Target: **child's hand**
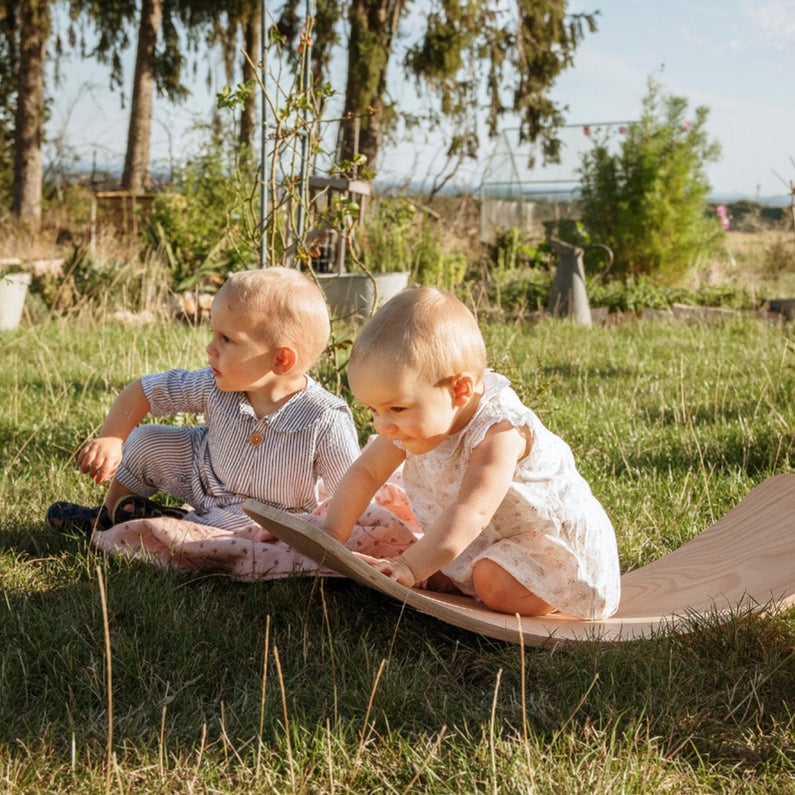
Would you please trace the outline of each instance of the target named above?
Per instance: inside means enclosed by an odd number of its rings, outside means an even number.
[[[111,479],[117,470],[122,458],[122,443],[120,439],[113,437],[100,437],[91,441],[82,448],[78,454],[77,462],[81,472],[88,475],[98,484]]]
[[[377,570],[399,583],[410,588],[414,586],[416,582],[413,572],[400,556],[393,558],[375,558],[368,555],[357,553],[360,558]]]

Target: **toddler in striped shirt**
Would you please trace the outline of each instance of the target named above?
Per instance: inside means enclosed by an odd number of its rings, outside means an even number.
[[[81,471],[97,483],[110,482],[103,504],[94,508],[61,501],[50,505],[46,518],[51,527],[92,533],[131,519],[176,515],[198,523],[231,530],[251,523],[240,507],[248,496],[290,512],[311,512],[318,506],[320,481],[330,494],[359,453],[356,429],[348,405],[319,385],[307,374],[329,342],[330,324],[324,296],[313,280],[293,269],[275,267],[232,274],[214,297],[211,316],[212,337],[207,347],[208,367],[195,371],[176,369],[144,376],[128,385],[116,398],[97,436],[81,449],[76,460]],[[146,416],[165,417],[183,413],[202,414],[203,424],[195,426],[140,424]],[[176,510],[150,499],[156,494],[165,494],[190,507]]]

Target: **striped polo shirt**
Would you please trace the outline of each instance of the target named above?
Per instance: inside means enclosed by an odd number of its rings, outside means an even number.
[[[230,505],[251,497],[292,512],[312,511],[317,505],[317,480],[322,479],[329,493],[333,493],[346,470],[359,454],[357,433],[348,405],[307,376],[307,387],[273,413],[258,419],[244,392],[222,392],[217,387],[210,367],[195,371],[176,369],[145,376],[140,380],[153,417],[163,417],[185,412],[203,415],[204,424],[197,438],[194,467],[198,467],[203,489],[216,505]],[[176,467],[184,469],[187,462],[174,462]]]

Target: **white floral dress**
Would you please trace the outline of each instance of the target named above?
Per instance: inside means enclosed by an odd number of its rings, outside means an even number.
[[[472,453],[492,425],[507,420],[516,427],[527,426],[533,438],[532,451],[517,464],[512,485],[493,518],[481,534],[443,571],[462,592],[474,596],[471,571],[478,560],[485,557],[500,565],[528,589],[561,612],[580,619],[597,620],[612,615],[620,604],[620,575],[615,534],[611,522],[585,480],[577,471],[571,449],[562,439],[547,429],[533,412],[523,405],[505,377],[487,370],[484,393],[475,414],[465,428],[428,453],[414,456],[407,452],[402,481],[421,526],[427,528],[456,499]]]

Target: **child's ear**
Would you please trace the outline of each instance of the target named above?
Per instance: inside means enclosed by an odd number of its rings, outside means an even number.
[[[277,351],[273,366],[273,371],[278,375],[285,375],[289,373],[295,368],[298,358],[295,350],[288,347],[282,347]]]
[[[470,373],[460,373],[454,377],[452,385],[452,393],[455,405],[463,405],[473,396],[475,386],[474,379]]]

